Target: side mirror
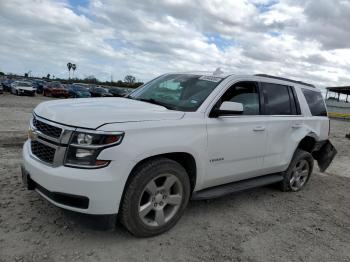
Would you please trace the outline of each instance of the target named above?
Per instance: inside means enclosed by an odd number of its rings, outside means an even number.
[[[223,115],[233,115],[242,114],[244,110],[243,109],[243,104],[241,103],[226,101],[222,103],[219,109],[215,109],[212,111],[212,115],[213,117],[217,117]]]

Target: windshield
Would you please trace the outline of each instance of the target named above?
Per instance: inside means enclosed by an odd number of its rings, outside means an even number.
[[[86,88],[78,85],[72,85],[71,88],[72,90],[80,92],[88,92]]]
[[[61,84],[58,82],[52,82],[51,84],[50,82],[50,86],[54,88],[61,88]]]
[[[196,111],[203,102],[223,79],[222,77],[185,74],[168,74],[155,79],[145,85],[130,95],[130,98],[138,100],[145,101],[156,104],[162,105],[170,109],[184,111]]]
[[[96,87],[94,91],[101,93],[106,93],[109,92],[105,89],[100,87]]]
[[[24,82],[17,82],[17,85],[25,87],[29,87],[32,85],[30,83]]]

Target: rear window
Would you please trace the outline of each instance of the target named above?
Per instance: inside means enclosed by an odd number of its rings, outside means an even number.
[[[266,83],[262,82],[261,84],[263,88],[264,99],[265,105],[265,115],[296,115],[296,110],[294,100],[291,96],[289,91],[289,87],[284,85],[270,83]]]
[[[305,97],[309,107],[312,115],[315,116],[327,116],[327,111],[324,102],[323,98],[320,92],[313,91],[308,89],[302,89],[302,91]]]

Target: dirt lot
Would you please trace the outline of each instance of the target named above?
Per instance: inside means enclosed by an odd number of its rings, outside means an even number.
[[[0,95],[0,261],[319,261],[350,261],[350,140],[345,139],[345,133],[350,131],[350,122],[332,120],[332,139],[339,153],[332,165],[324,175],[316,171],[305,189],[297,193],[283,193],[271,187],[260,188],[210,201],[191,202],[185,214],[176,227],[166,234],[149,239],[135,239],[118,224],[115,229],[108,227],[103,219],[64,211],[55,207],[44,200],[35,192],[26,190],[22,187],[20,179],[21,147],[24,140],[29,118],[32,110],[39,102],[48,99],[41,97],[19,97],[8,95]]]

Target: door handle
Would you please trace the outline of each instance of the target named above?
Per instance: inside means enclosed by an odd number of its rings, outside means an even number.
[[[300,128],[304,125],[302,123],[299,123],[292,125],[292,128],[296,129],[299,128]]]
[[[265,129],[265,127],[263,126],[257,126],[253,128],[253,131],[264,131]]]

